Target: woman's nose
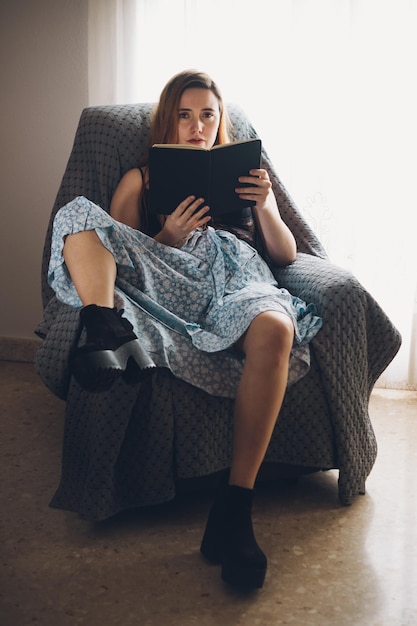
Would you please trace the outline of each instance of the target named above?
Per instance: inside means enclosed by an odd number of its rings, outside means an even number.
[[[194,132],[199,132],[202,130],[203,124],[201,119],[199,118],[195,118],[192,120],[191,129]]]

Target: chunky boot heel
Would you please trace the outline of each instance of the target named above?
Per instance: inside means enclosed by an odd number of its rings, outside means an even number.
[[[122,311],[94,305],[90,305],[81,310],[80,317],[80,324],[86,328],[87,336],[86,344],[76,350],[70,362],[71,371],[78,383],[86,390],[97,393],[109,389],[116,379],[122,377],[129,384],[136,383],[149,373],[155,368],[155,364],[141,344],[133,331],[133,327],[127,319],[122,317]]]
[[[264,554],[257,544],[252,532],[252,537],[249,536],[243,537],[234,536],[230,544],[226,549],[223,556],[221,576],[223,581],[234,586],[249,590],[263,587],[267,569],[267,561]]]
[[[200,549],[201,553],[212,563],[218,563],[222,565],[221,577],[227,583],[245,590],[257,589],[262,587],[265,579],[267,568],[267,560],[265,555],[258,545],[254,536],[251,515],[252,510],[253,490],[235,486],[229,486],[220,493],[210,512]]]
[[[152,359],[140,343],[138,339],[137,341],[124,345],[128,345],[128,356],[122,376],[123,380],[128,384],[134,384],[148,377],[155,370],[155,365]]]
[[[261,566],[257,568],[252,566],[244,567],[243,568],[238,566],[233,562],[225,562],[222,567],[222,571],[221,576],[223,581],[233,586],[238,587],[243,590],[249,590],[262,588],[263,586],[266,574],[266,566]]]

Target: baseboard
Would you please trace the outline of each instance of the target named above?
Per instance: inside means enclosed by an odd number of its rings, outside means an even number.
[[[36,353],[41,343],[40,339],[4,337],[0,337],[0,361],[5,361],[26,362],[30,363],[34,361]]]

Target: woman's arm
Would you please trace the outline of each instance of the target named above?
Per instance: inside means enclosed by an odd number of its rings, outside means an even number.
[[[110,211],[110,215],[115,219],[135,229],[140,229],[141,224],[140,207],[141,197],[143,189],[143,180],[141,172],[137,168],[128,171],[121,179],[115,191],[111,202]]]
[[[176,246],[192,232],[195,228],[200,227],[207,223],[210,219],[206,214],[209,209],[204,203],[204,199],[191,196],[182,202],[172,214],[166,217],[164,224],[159,233],[155,236],[155,240],[166,245]],[[140,210],[143,187],[143,178],[139,169],[131,169],[123,176],[114,193],[110,208],[110,215],[115,219],[135,229],[141,230],[141,217]]]
[[[239,182],[244,183],[251,183],[256,186],[249,189],[241,187],[237,188],[236,191],[242,199],[255,201],[253,212],[268,254],[272,261],[278,265],[283,266],[291,264],[296,259],[296,244],[294,236],[281,218],[267,170],[261,169],[255,169],[250,171],[250,176],[239,177]]]

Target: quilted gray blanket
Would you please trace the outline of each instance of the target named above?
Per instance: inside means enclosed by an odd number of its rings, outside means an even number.
[[[61,480],[50,505],[74,511],[91,520],[101,520],[127,508],[164,502],[174,497],[180,481],[215,475],[231,465],[232,400],[209,394],[175,377],[167,370],[159,369],[146,384],[127,386],[121,381],[104,394],[90,394],[81,389],[68,373],[68,357],[80,339],[78,324],[79,309],[59,302],[47,284],[53,218],[58,209],[81,194],[107,211],[114,190],[123,173],[136,165],[141,154],[147,147],[151,104],[88,108],[82,114],[73,149],[53,210],[45,242],[42,278],[44,314],[36,331],[44,340],[35,361],[39,375],[51,391],[66,401],[66,411]],[[329,262],[322,246],[298,210],[279,178],[265,150],[262,164],[269,172],[281,214],[296,237],[298,249],[297,262],[286,268],[271,268],[279,284],[304,301],[314,303],[324,326],[310,344],[311,364],[308,374],[288,389],[264,464],[265,469],[293,468],[295,472],[335,468],[339,470],[338,493],[342,504],[350,504],[357,495],[365,492],[365,483],[376,458],[377,446],[368,411],[369,397],[376,380],[394,357],[400,346],[400,335],[375,300],[351,274]],[[256,132],[240,109],[229,106],[236,139],[256,137]]]

